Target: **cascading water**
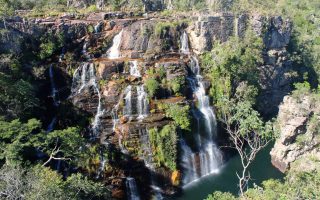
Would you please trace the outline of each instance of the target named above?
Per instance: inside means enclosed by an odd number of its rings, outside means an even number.
[[[91,58],[88,52],[87,53],[88,45],[89,45],[88,41],[84,41],[84,43],[82,49],[82,54],[83,54],[85,58],[89,60]]]
[[[144,86],[142,85],[138,86],[137,87],[137,93],[138,97],[137,104],[138,115],[138,119],[142,119],[146,117],[148,115],[149,107],[148,97],[146,91],[145,93]]]
[[[99,155],[100,159],[99,157],[100,162],[99,164],[99,168],[97,172],[96,179],[100,178],[101,175],[104,171],[105,166],[106,162],[105,158],[104,157],[103,152],[104,151],[100,150],[100,157]]]
[[[53,117],[53,118],[48,126],[46,130],[46,133],[48,133],[54,130],[55,124],[57,119],[55,118],[57,117]]]
[[[125,98],[124,96],[125,104],[123,112],[124,115],[127,116],[131,117],[132,113],[132,86],[130,85],[128,86],[127,87],[124,92]]]
[[[186,32],[187,31],[183,31],[183,33],[180,38],[181,43],[180,46],[181,44],[180,52],[185,54],[189,54],[190,53],[188,40],[188,36]]]
[[[202,81],[202,77],[200,74],[200,68],[198,60],[195,56],[191,56],[190,61],[191,69],[192,73],[187,79],[193,93],[198,101],[198,106],[193,110],[193,114],[197,122],[197,127],[194,134],[193,133],[195,147],[193,149],[197,150],[193,150],[182,137],[180,143],[182,151],[182,165],[184,169],[183,184],[185,185],[202,177],[208,175],[212,173],[217,173],[219,169],[222,164],[222,153],[218,148],[214,141],[216,134],[216,118],[214,113],[210,106],[209,101],[209,97],[205,93],[205,89],[204,84]],[[181,39],[181,44],[187,44],[188,40],[185,31]],[[182,45],[181,52],[189,52],[189,47]]]
[[[103,22],[98,22],[94,27],[95,33],[97,33],[101,32],[103,24]]]
[[[92,87],[98,96],[98,102],[97,111],[92,124],[92,134],[93,138],[99,136],[100,132],[100,119],[104,112],[101,107],[101,96],[99,88],[97,82],[95,73],[95,69],[93,63],[83,63],[74,73],[73,77],[72,90],[71,89],[72,95],[75,95],[81,93],[85,88],[89,88]]]
[[[107,54],[109,59],[116,59],[120,57],[120,47],[122,38],[123,30],[122,30],[114,37],[113,42],[113,44],[109,50],[108,50]]]
[[[51,94],[53,99],[53,103],[55,107],[58,107],[60,102],[57,100],[57,96],[58,92],[55,85],[54,79],[54,75],[53,66],[51,65],[49,69],[49,73],[51,88]]]
[[[130,75],[137,77],[141,77],[141,75],[138,69],[138,61],[131,61],[129,62],[130,68]]]
[[[58,90],[56,88],[54,79],[54,75],[53,66],[51,65],[49,69],[49,74],[51,89],[51,96],[53,100],[53,103],[54,107],[58,107],[60,103],[60,101],[58,99]],[[56,121],[56,116],[54,116],[51,121],[46,130],[47,134],[48,133],[54,130],[54,128]]]
[[[130,200],[140,200],[140,197],[138,192],[137,185],[135,179],[131,177],[127,177],[126,179],[126,183],[127,199]]]

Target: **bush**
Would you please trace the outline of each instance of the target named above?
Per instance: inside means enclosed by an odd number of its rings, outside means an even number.
[[[61,33],[56,34],[56,35],[52,33],[48,33],[46,34],[40,38],[40,42],[41,42],[40,46],[40,50],[39,55],[40,59],[44,59],[49,57],[53,55],[56,51],[64,46],[64,35]]]
[[[150,141],[152,146],[153,151],[152,151],[154,159],[157,163],[158,167],[162,165],[168,167],[170,170],[175,171],[177,166],[176,167],[177,151],[177,136],[176,129],[175,125],[169,125],[171,124],[164,126],[160,131],[156,128],[150,129],[149,132]]]
[[[190,117],[189,112],[190,108],[188,105],[184,106],[181,106],[177,104],[167,104],[165,110],[167,118],[168,117],[172,118],[177,126],[184,130],[190,131]]]
[[[292,95],[294,98],[299,100],[299,99],[304,97],[309,94],[310,94],[311,90],[310,84],[308,82],[304,82],[302,83],[295,83],[294,85],[295,89],[292,93]]]
[[[175,78],[169,81],[168,80],[169,87],[174,93],[175,94],[177,95],[180,94],[181,90],[185,84],[185,78],[181,76],[177,77],[175,77]]]
[[[145,85],[147,89],[148,93],[151,98],[154,97],[154,96],[158,90],[160,86],[159,82],[154,78],[152,77],[150,78],[149,78],[145,81]]]

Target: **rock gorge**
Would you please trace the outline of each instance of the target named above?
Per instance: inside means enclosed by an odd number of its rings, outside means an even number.
[[[263,66],[259,66],[259,83],[263,91],[259,94],[258,108],[266,118],[275,116],[284,97],[290,92],[292,83],[298,79],[305,69],[295,69],[288,57],[287,46],[290,40],[292,28],[291,22],[278,16],[268,17],[244,14],[236,16],[230,13],[224,13],[206,16],[202,15],[165,17],[152,13],[146,16],[141,13],[114,13],[99,12],[81,16],[66,15],[59,17],[29,20],[17,17],[7,19],[6,25],[11,34],[9,40],[1,40],[1,49],[11,49],[18,54],[27,45],[36,46],[34,39],[46,33],[62,34],[66,39],[61,52],[44,63],[48,70],[47,81],[51,88],[50,94],[56,111],[48,121],[48,133],[53,129],[54,124],[63,124],[63,115],[58,113],[71,103],[75,108],[74,117],[80,113],[88,118],[84,135],[90,143],[101,143],[99,159],[93,164],[94,172],[85,172],[103,181],[107,187],[111,189],[113,198],[118,199],[149,199],[153,196],[160,199],[176,194],[185,185],[211,173],[218,173],[227,158],[219,147],[220,138],[215,111],[207,95],[210,85],[205,74],[201,74],[201,63],[198,59],[198,55],[213,48],[215,42],[226,42],[232,35],[243,39],[245,30],[252,26],[254,33],[262,37],[265,45]],[[285,97],[284,102],[280,107],[279,124],[290,118],[290,124],[284,127],[286,133],[291,135],[277,141],[276,145],[286,149],[280,152],[272,151],[273,163],[283,171],[288,167],[293,155],[287,154],[291,141],[301,129],[305,129],[306,117],[311,115],[311,111],[300,116],[282,116],[283,112],[288,113],[286,103],[291,107],[299,107],[290,97]],[[179,110],[187,107],[191,120],[190,129],[179,126],[166,111],[176,106]],[[311,102],[306,98],[301,105],[309,107]],[[310,150],[300,149],[297,154]],[[0,23],[0,28],[4,27],[4,23]],[[161,78],[161,83],[154,82]]]

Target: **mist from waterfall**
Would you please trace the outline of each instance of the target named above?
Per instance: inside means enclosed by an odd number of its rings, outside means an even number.
[[[101,99],[102,98],[100,92],[96,77],[95,69],[93,63],[83,63],[74,73],[73,78],[72,87],[71,91],[73,96],[78,94],[82,92],[83,90],[93,88],[94,92],[98,95],[98,103],[97,110],[95,115],[94,120],[91,125],[92,127],[92,137],[95,138],[99,136],[100,134],[100,126],[101,124],[100,119],[104,112],[104,110],[102,110]]]
[[[120,48],[123,32],[123,30],[122,30],[114,37],[113,41],[113,45],[111,47],[107,52],[107,54],[109,59],[115,59],[120,58]]]
[[[202,177],[214,173],[218,173],[223,161],[222,158],[222,152],[218,148],[214,140],[217,133],[216,117],[210,106],[210,99],[206,94],[204,84],[202,80],[203,78],[200,74],[200,66],[196,56],[190,56],[190,65],[191,73],[187,79],[192,91],[198,102],[197,108],[193,109],[192,111],[196,124],[195,133],[193,133],[193,145],[192,147],[188,145],[184,138],[180,138],[180,143],[182,154],[181,162],[184,169],[183,174],[183,186]],[[182,44],[181,52],[189,52],[189,48],[187,45],[188,39],[185,31],[181,38],[181,43]]]
[[[126,179],[126,183],[127,199],[130,200],[140,200],[140,197],[138,191],[136,182],[134,178],[132,177],[127,177]]]

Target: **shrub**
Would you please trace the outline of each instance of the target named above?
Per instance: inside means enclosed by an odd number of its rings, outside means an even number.
[[[310,93],[311,89],[310,84],[308,82],[304,82],[302,83],[295,83],[294,85],[295,89],[292,93],[292,96],[296,99],[300,99],[302,96],[302,98],[308,94]]]
[[[177,139],[176,126],[172,124],[170,124],[165,126],[160,130],[157,129],[159,128],[153,128],[149,130],[149,136],[153,151],[152,150],[153,157],[159,167],[162,165],[168,167],[170,170],[175,171],[177,166],[176,167],[177,149]]]
[[[175,77],[175,78],[169,81],[168,82],[170,88],[174,93],[175,94],[180,94],[181,90],[185,84],[185,78],[181,76],[177,77]]]
[[[154,78],[152,77],[150,78],[149,78],[145,81],[145,85],[147,89],[148,93],[151,98],[154,97],[154,96],[158,90],[160,86],[159,82]]]
[[[190,108],[188,105],[184,106],[181,106],[177,104],[168,104],[169,105],[166,105],[165,113],[166,111],[166,116],[172,118],[177,126],[184,130],[190,131],[190,117],[189,112]]]

